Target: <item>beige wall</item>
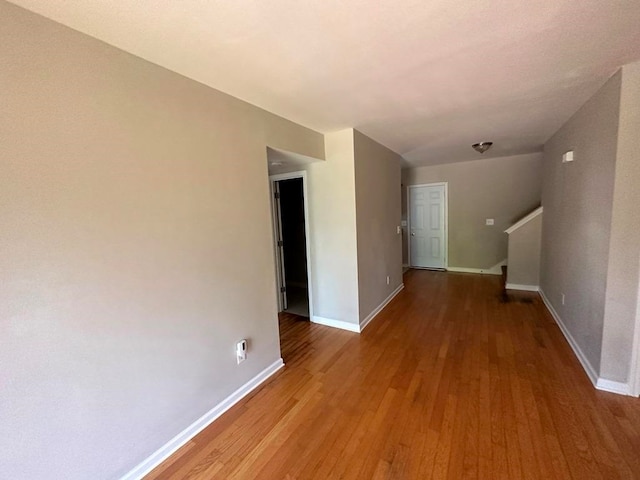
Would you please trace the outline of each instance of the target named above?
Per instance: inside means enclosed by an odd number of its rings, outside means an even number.
[[[637,316],[640,245],[640,217],[638,207],[640,203],[640,155],[637,148],[638,133],[640,129],[640,62],[622,67],[552,138],[545,147],[544,208],[541,286],[590,365],[593,374],[604,380],[626,385],[634,383],[630,377],[634,332]],[[568,150],[575,150],[576,161],[561,165],[561,154]],[[560,300],[565,293],[565,306]]]
[[[507,284],[521,285],[535,287],[539,286],[539,280],[541,245],[542,215],[538,215],[522,226],[508,235],[508,261]]]
[[[265,147],[269,145],[315,157],[324,158],[323,136],[1,1],[0,6],[0,133],[0,305],[2,406],[0,414],[3,436],[0,445],[3,478],[117,479],[248,380],[280,358]],[[247,361],[236,366],[234,344],[243,337],[251,341]]]
[[[294,166],[279,167],[278,172],[307,171],[308,185],[309,231],[313,302],[312,320],[322,322],[343,322],[357,326],[402,283],[401,260],[401,236],[396,233],[396,228],[400,223],[400,159],[398,155],[353,129],[347,129],[325,135],[326,160]],[[386,275],[390,276],[390,284],[386,284]]]
[[[618,130],[610,241],[609,242],[609,262],[608,266],[600,376],[607,379],[626,383],[629,379],[633,342],[633,332],[635,324],[639,278],[640,238],[640,151],[638,147],[640,136],[640,62],[623,67],[620,90],[620,113]]]
[[[400,224],[401,208],[400,202],[401,196],[401,156],[354,130],[355,178],[358,265],[359,319],[363,321],[395,290],[402,284],[402,236],[396,232]],[[388,285],[386,280],[388,275],[390,280]]]
[[[406,195],[406,186],[448,181],[448,218],[449,222],[448,259],[448,267],[487,269],[507,258],[507,236],[503,231],[539,205],[541,196],[541,154],[529,154],[432,166],[403,170],[403,195]],[[485,218],[493,218],[495,222],[494,226],[485,226]],[[404,263],[409,263],[405,256]],[[405,228],[405,242],[407,237]]]
[[[541,288],[549,300],[596,373],[600,367],[600,362],[609,252],[611,218],[615,173],[621,76],[618,72],[546,143],[544,150],[543,204],[544,208],[541,271]],[[575,162],[562,164],[562,154],[571,149],[575,152]],[[561,295],[565,294],[565,305],[562,304]]]
[[[313,315],[326,319],[358,324],[358,289],[357,266],[356,219],[354,155],[354,138],[352,128],[325,135],[326,161],[314,163],[307,166],[308,180],[310,235],[313,294]]]

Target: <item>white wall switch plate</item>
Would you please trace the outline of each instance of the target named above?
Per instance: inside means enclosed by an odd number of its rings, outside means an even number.
[[[247,350],[247,341],[243,339],[236,344],[236,349],[237,363],[239,364],[245,360],[246,360]]]

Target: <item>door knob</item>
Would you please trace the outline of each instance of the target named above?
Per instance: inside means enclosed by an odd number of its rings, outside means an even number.
[[[412,231],[411,236],[415,236],[415,233],[413,232]]]

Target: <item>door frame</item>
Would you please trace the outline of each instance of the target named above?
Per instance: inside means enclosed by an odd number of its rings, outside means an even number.
[[[411,188],[442,186],[444,187],[444,269],[448,270],[448,188],[448,182],[435,182],[433,183],[410,185],[407,186],[407,244],[408,260],[410,268],[426,268],[424,267],[415,267],[412,265],[411,246]]]
[[[280,250],[277,244],[278,240],[277,235],[280,218],[276,209],[275,200],[275,183],[282,180],[301,178],[303,186],[303,195],[305,222],[305,239],[308,294],[309,306],[309,319],[313,318],[313,294],[311,257],[310,238],[309,203],[307,173],[305,170],[287,173],[270,175],[270,201],[272,216],[272,222],[274,253],[275,265],[274,263],[278,298],[278,312],[282,311],[282,297],[279,291],[283,285],[280,271],[278,267],[278,262],[282,261],[280,257]]]

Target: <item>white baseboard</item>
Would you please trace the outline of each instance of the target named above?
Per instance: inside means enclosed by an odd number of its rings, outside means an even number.
[[[196,435],[265,381],[284,366],[284,361],[280,358],[262,371],[189,426],[129,472],[120,480],[140,480]]]
[[[311,322],[326,326],[345,330],[358,333],[361,332],[359,324],[338,320],[317,316],[311,316]]]
[[[362,332],[367,325],[372,321],[374,317],[380,313],[385,307],[389,303],[390,303],[397,294],[404,289],[404,284],[402,283],[378,306],[364,319],[360,323],[360,332]]]
[[[529,291],[534,292],[538,292],[540,289],[540,287],[536,285],[529,285],[519,284],[507,283],[506,285],[506,289],[510,290]]]
[[[489,274],[492,275],[502,275],[502,266],[507,264],[507,258],[490,267],[485,269],[474,268],[460,267],[447,267],[447,270],[452,272],[461,273]]]
[[[623,395],[631,395],[631,391],[628,383],[625,383],[598,378],[596,385],[596,389],[600,390]]]
[[[542,289],[540,289],[539,293],[545,305],[553,317],[575,354],[593,385],[597,388],[598,377],[597,373],[588,360],[562,321],[560,317],[546,296]]]
[[[469,273],[480,274],[501,275],[503,272],[496,272],[489,269],[465,268],[467,267],[447,267],[447,271],[457,273]]]

